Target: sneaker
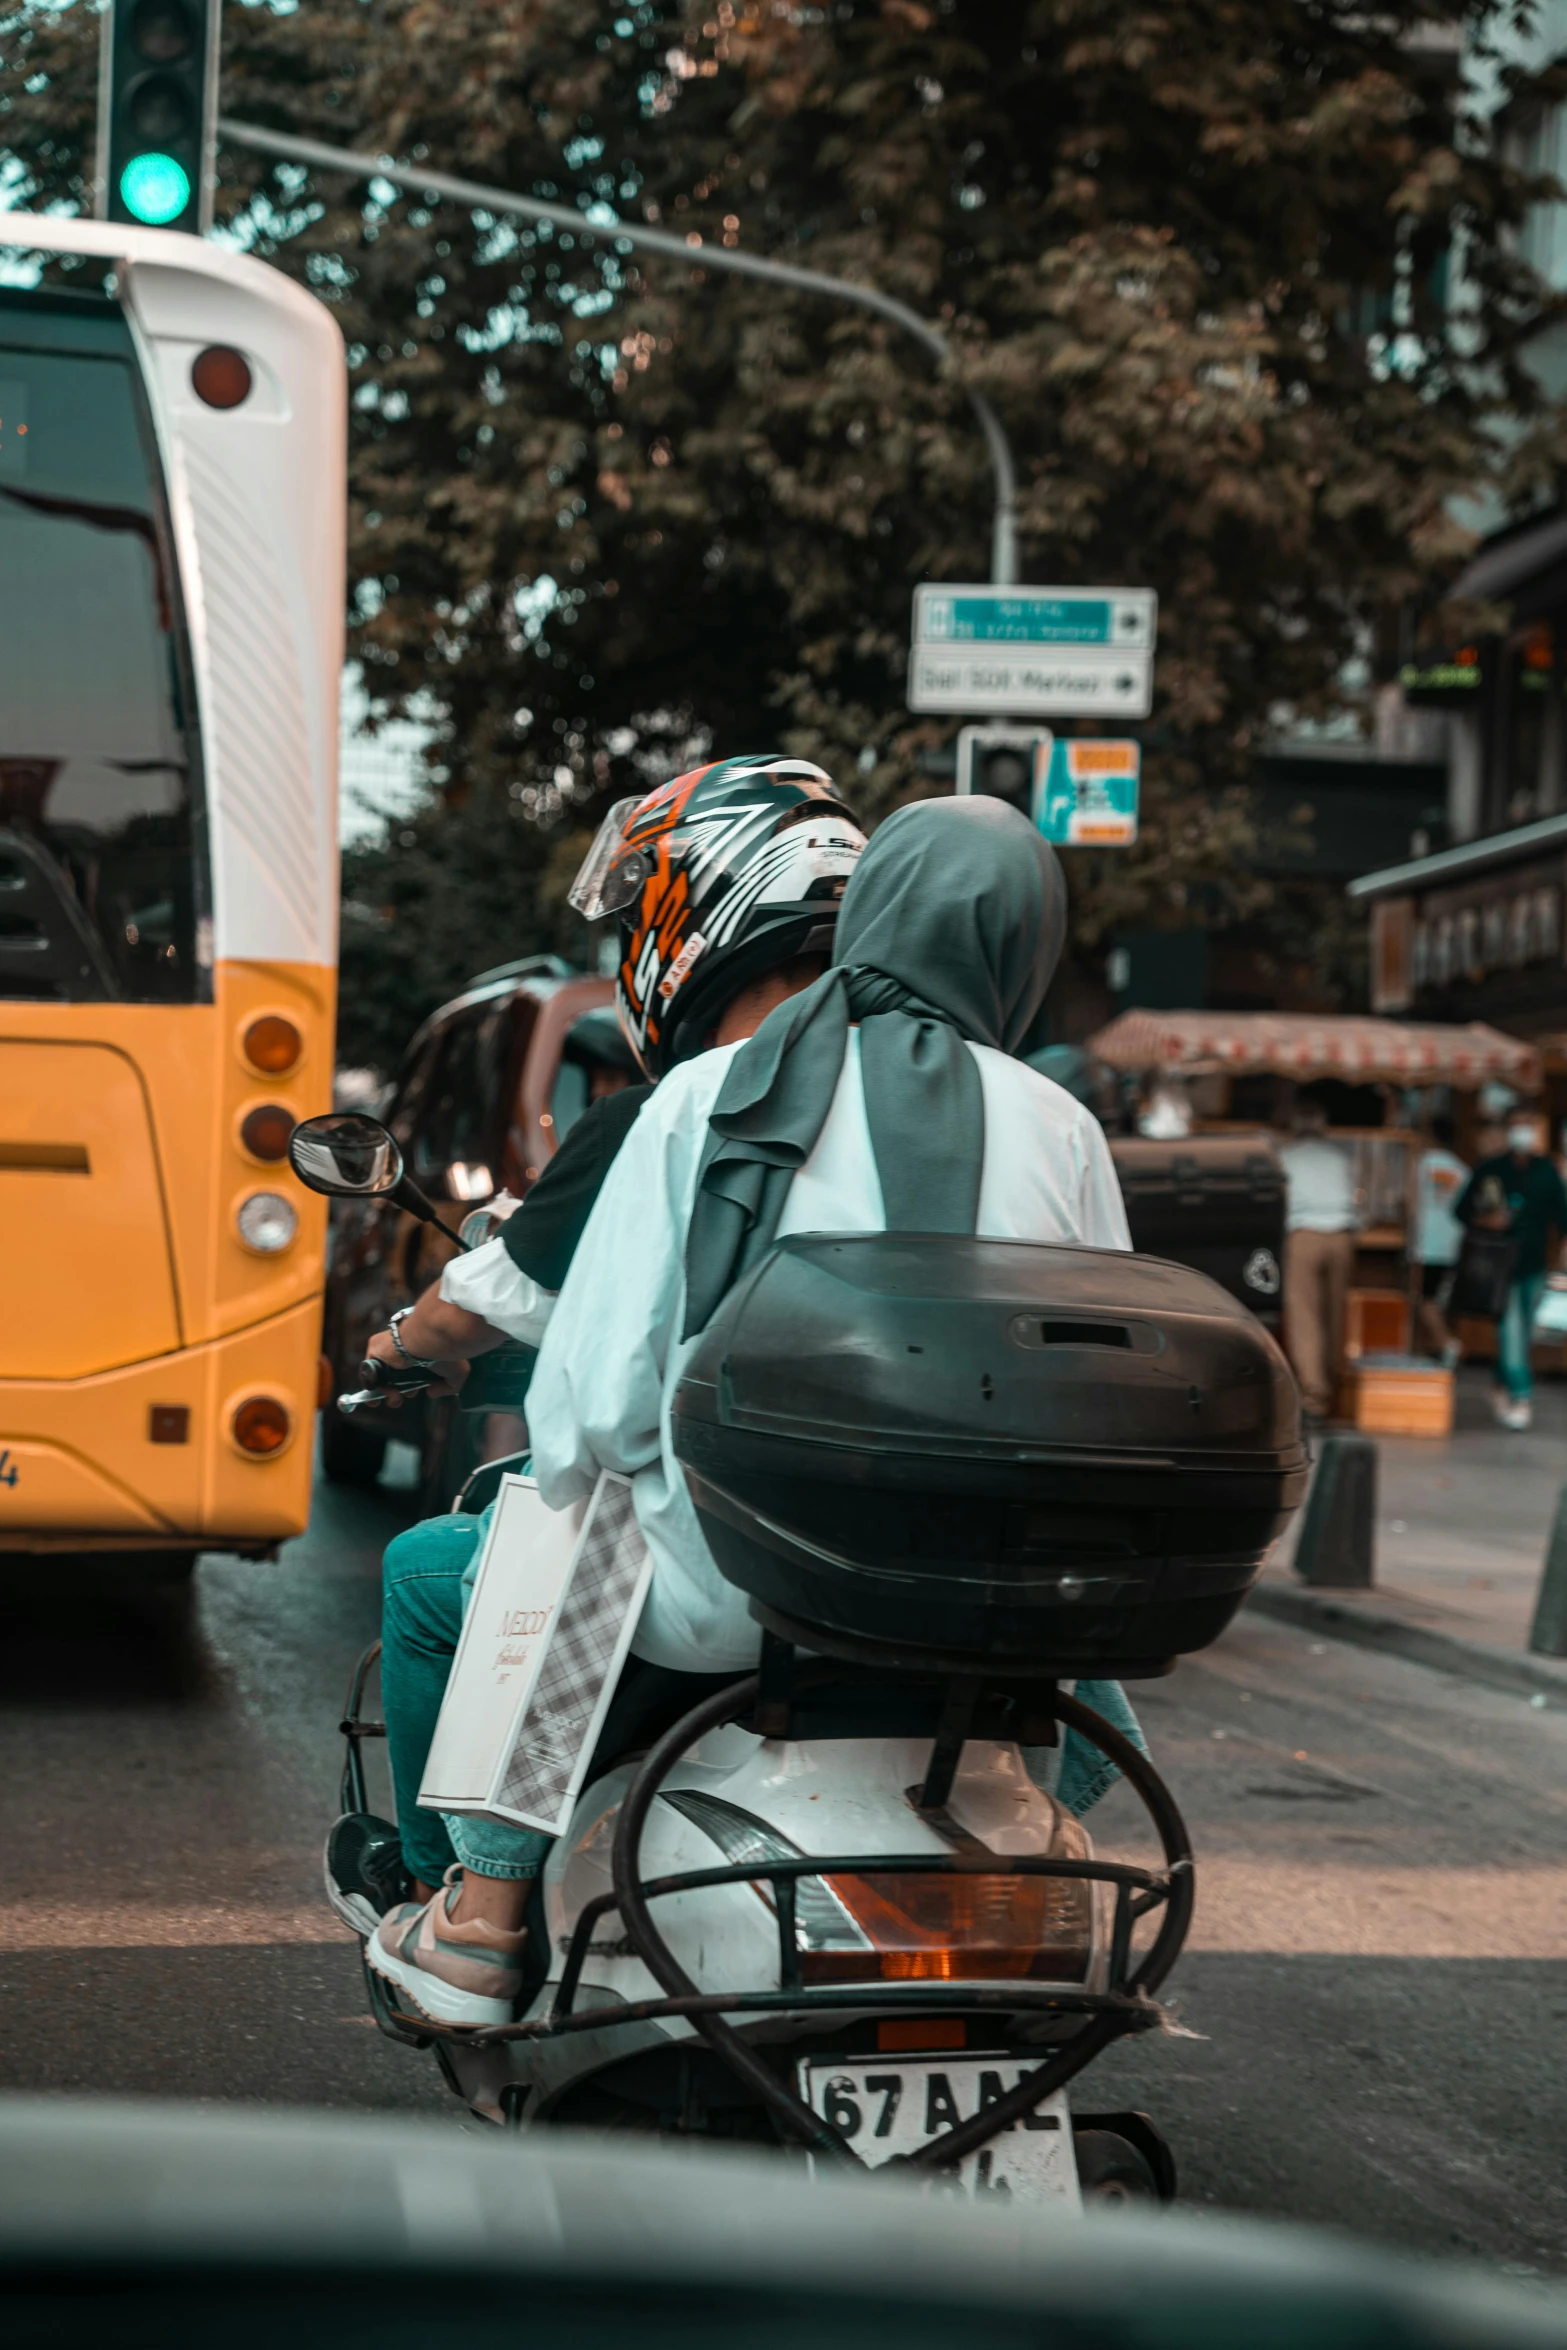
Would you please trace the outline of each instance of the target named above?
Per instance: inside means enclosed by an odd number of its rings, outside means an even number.
[[[393,1824],[370,1814],[343,1814],[328,1833],[323,1859],[325,1887],[329,1901],[339,1917],[363,1939],[368,1939],[383,1916],[408,1903],[413,1886],[403,1858],[399,1833]]]
[[[461,1868],[448,1869],[444,1889],[425,1904],[404,1904],[381,1920],[366,1946],[366,1962],[377,1974],[403,1991],[422,2015],[436,2022],[487,2029],[510,2023],[521,1987],[525,1930],[506,1932],[483,1921],[455,1922],[450,1915]]]
[[[1528,1431],[1532,1425],[1532,1404],[1528,1398],[1510,1398],[1503,1406],[1499,1414],[1501,1424],[1509,1430],[1517,1432]]]

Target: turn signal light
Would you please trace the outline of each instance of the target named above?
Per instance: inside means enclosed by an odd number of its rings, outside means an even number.
[[[240,1132],[241,1145],[251,1157],[264,1163],[281,1162],[287,1155],[288,1145],[296,1122],[292,1112],[280,1104],[263,1104],[252,1109],[244,1118]]]
[[[251,1022],[244,1032],[243,1049],[246,1060],[257,1070],[270,1075],[283,1075],[295,1066],[302,1053],[303,1039],[293,1022],[279,1015],[264,1015]]]
[[[286,1407],[274,1397],[252,1396],[236,1407],[231,1424],[234,1441],[241,1451],[253,1457],[264,1458],[278,1453],[287,1443],[292,1432],[292,1422]]]
[[[865,1936],[866,1947],[801,1951],[801,1978],[807,1984],[882,1981],[1080,1980],[1086,1974],[1091,1945],[1092,1889],[1087,1881],[1036,1876],[912,1875],[869,1878],[838,1874],[823,1881]]]

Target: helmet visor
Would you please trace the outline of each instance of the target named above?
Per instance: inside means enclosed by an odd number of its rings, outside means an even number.
[[[653,866],[644,852],[628,848],[624,835],[629,818],[641,804],[641,797],[633,796],[619,800],[606,815],[568,894],[568,903],[588,921],[621,911],[634,900]]]

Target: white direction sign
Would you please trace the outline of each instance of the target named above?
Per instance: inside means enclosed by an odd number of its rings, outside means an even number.
[[[912,712],[1026,715],[1098,715],[1127,719],[1147,716],[1151,707],[1153,651],[1157,625],[1157,598],[1151,590],[1005,587],[987,585],[923,585],[915,590],[913,635],[908,672],[908,705]]]

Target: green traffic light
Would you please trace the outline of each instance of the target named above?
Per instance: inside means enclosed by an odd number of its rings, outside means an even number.
[[[187,173],[176,159],[161,152],[145,152],[132,157],[122,170],[119,190],[122,201],[136,219],[149,225],[163,225],[180,217],[190,201],[191,187]]]

